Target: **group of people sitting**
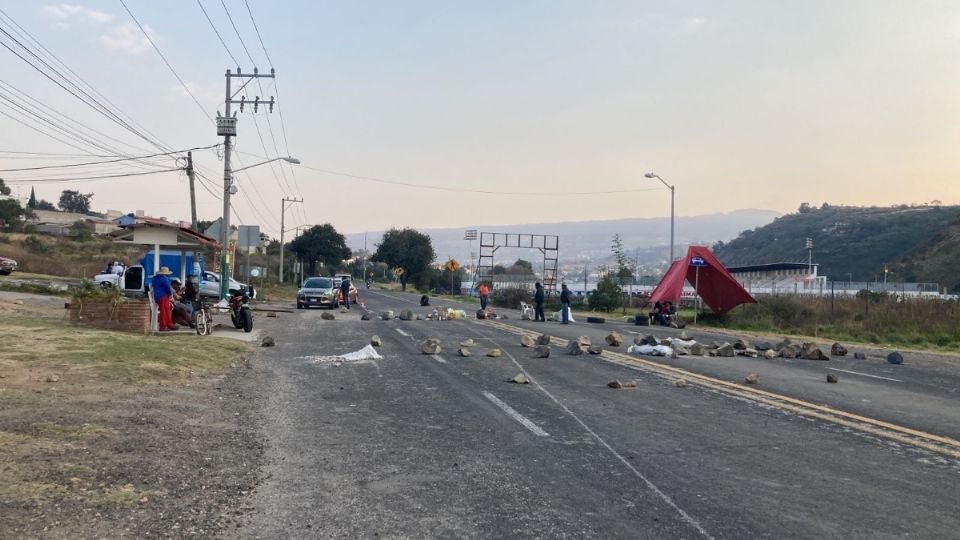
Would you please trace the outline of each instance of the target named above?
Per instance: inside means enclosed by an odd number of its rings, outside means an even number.
[[[656,324],[664,326],[669,326],[676,315],[676,308],[671,301],[657,301],[649,313],[649,320],[651,325]]]
[[[186,284],[182,284],[178,278],[169,279],[172,272],[166,267],[162,267],[153,278],[152,283],[154,299],[158,306],[158,325],[160,331],[169,331],[176,330],[183,326],[195,328],[195,324],[192,316],[195,308],[194,304],[198,298],[198,290],[192,275],[186,275]]]

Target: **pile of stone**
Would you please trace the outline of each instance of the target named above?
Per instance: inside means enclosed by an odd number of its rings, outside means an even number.
[[[588,352],[592,344],[590,338],[587,336],[581,336],[576,340],[571,340],[567,343],[566,350],[567,354],[574,355],[581,355]]]

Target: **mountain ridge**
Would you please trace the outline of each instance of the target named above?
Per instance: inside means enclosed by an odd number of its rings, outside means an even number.
[[[670,217],[642,218],[572,221],[444,228],[423,228],[418,230],[431,236],[439,261],[451,256],[461,260],[469,257],[469,243],[463,239],[466,230],[473,229],[484,232],[558,235],[562,264],[576,259],[603,260],[611,258],[610,245],[614,234],[620,233],[625,249],[633,256],[639,250],[645,259],[655,257],[665,263],[669,253]],[[740,209],[726,212],[694,216],[678,216],[676,220],[675,240],[678,252],[685,245],[693,243],[710,245],[718,241],[735,238],[740,232],[768,223],[782,214],[776,211],[761,209]],[[345,235],[351,249],[362,249],[364,245],[364,233],[350,233]],[[366,232],[367,249],[372,252],[382,236],[382,231]],[[479,241],[473,241],[473,253],[478,252]]]

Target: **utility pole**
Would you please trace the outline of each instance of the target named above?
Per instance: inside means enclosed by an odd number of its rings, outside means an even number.
[[[198,224],[195,189],[195,171],[193,165],[192,152],[187,152],[187,165],[186,170],[189,180],[189,185],[191,209],[192,229],[196,232],[202,232],[198,230]],[[193,256],[193,267],[190,272],[193,274],[199,274],[199,260],[200,252],[195,250]],[[194,276],[198,283],[203,280],[201,275]]]
[[[294,198],[290,199],[286,198],[282,198],[281,205],[282,208],[281,213],[280,247],[279,283],[283,283],[284,279],[284,241],[285,211],[287,207],[287,202],[294,203],[303,203],[303,199],[298,199]]]
[[[189,180],[189,185],[191,208],[192,228],[198,233],[198,222],[196,205],[195,184],[195,174],[192,157],[192,152],[187,152],[187,165],[186,170]]]
[[[233,78],[245,79],[240,86],[237,93],[241,92],[254,78],[275,78],[275,72],[272,67],[269,75],[259,73],[255,67],[253,74],[242,74],[238,66],[236,74],[228,69],[225,75],[225,115],[217,118],[217,134],[224,137],[224,177],[223,210],[221,238],[223,253],[221,257],[220,286],[220,300],[225,301],[229,293],[230,269],[229,253],[230,221],[230,197],[237,191],[232,179],[232,171],[230,163],[231,143],[231,138],[236,135],[236,115],[231,116],[232,104],[238,104],[242,113],[246,103],[252,103],[256,114],[261,103],[268,106],[271,113],[275,103],[272,95],[269,101],[263,100],[258,95],[254,100],[248,101],[244,95],[238,100],[234,99],[235,94],[231,92],[231,83]]]

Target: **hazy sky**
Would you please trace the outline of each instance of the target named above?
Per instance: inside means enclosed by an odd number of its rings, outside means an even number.
[[[669,192],[642,174],[651,169],[676,186],[679,216],[753,207],[792,212],[801,202],[866,205],[928,202],[960,203],[960,100],[960,3],[867,1],[644,2],[638,1],[329,2],[248,0],[277,73],[287,144],[276,111],[271,117],[273,139],[264,113],[241,115],[237,143],[243,166],[255,163],[265,154],[289,153],[304,162],[296,170],[262,167],[238,176],[237,217],[278,237],[282,196],[303,197],[306,204],[288,210],[286,226],[329,221],[344,233],[398,226],[434,227],[669,215]],[[235,66],[194,0],[126,2],[204,108],[192,101],[117,0],[70,3],[0,0],[2,10],[120,109],[171,149],[217,144],[211,117],[223,108],[224,70]],[[94,209],[144,210],[153,215],[189,219],[187,182],[180,174],[165,174],[68,183],[33,183],[40,197],[56,201],[62,188],[94,193]],[[0,47],[0,80],[116,140],[109,143],[135,156],[157,152],[155,147],[113,124]],[[0,151],[82,153],[8,119],[18,112],[0,99]],[[262,71],[269,68],[243,0],[224,0],[248,49]],[[243,70],[252,68],[219,0],[201,0]],[[56,155],[29,161],[23,154],[0,153],[0,169],[72,162]],[[209,149],[196,154],[200,164],[222,192],[222,161]],[[315,170],[458,190],[533,193],[524,195],[481,194],[411,188]],[[222,204],[204,189],[199,190],[200,218],[212,219],[222,213]],[[64,170],[0,173],[9,181],[63,176]],[[123,163],[89,169],[87,176],[138,171]],[[647,189],[632,193],[562,194]],[[27,194],[31,183],[13,183]],[[278,94],[268,81],[263,94]],[[7,86],[2,93],[22,104]]]

